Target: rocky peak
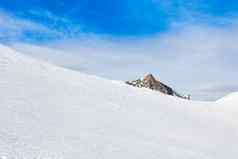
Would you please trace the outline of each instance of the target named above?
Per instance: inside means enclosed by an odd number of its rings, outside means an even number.
[[[176,92],[170,87],[164,84],[158,80],[156,80],[156,78],[151,74],[147,74],[143,79],[139,79],[131,81],[129,81],[125,82],[129,85],[136,87],[143,88],[147,88],[152,90],[159,91],[163,93],[168,95],[175,96],[186,99],[189,99],[190,97],[189,98],[181,95]]]
[[[149,74],[145,76],[143,80],[145,81],[149,81],[154,82],[156,81],[155,77],[151,74]]]

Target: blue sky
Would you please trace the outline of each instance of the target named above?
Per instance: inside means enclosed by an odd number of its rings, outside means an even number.
[[[171,24],[181,22],[188,22],[193,23],[202,22],[215,25],[224,25],[223,17],[229,17],[236,16],[238,12],[238,8],[237,1],[233,0],[208,0],[210,1],[202,0],[133,0],[52,0],[28,0],[27,2],[23,0],[0,0],[0,6],[1,10],[18,18],[31,21],[42,25],[62,33],[63,35],[54,34],[50,35],[34,36],[37,30],[25,30],[22,36],[28,39],[47,40],[53,38],[62,38],[62,36],[73,37],[79,36],[83,33],[93,33],[103,35],[121,37],[140,37],[149,36],[167,31],[171,26]]]
[[[172,86],[180,92],[191,94],[195,99],[204,100],[214,100],[234,91],[238,91],[238,76],[237,71],[238,47],[236,43],[238,40],[238,2],[234,0],[163,0],[27,0],[0,0],[0,42],[8,45],[22,52],[54,63],[69,68],[111,79],[122,80],[135,79],[147,73],[153,73],[162,81]]]

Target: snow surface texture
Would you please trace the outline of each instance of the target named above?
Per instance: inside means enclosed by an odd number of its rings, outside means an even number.
[[[0,158],[5,159],[46,159],[159,159],[238,159],[238,107],[238,94],[234,94],[216,102],[198,102],[185,100],[165,95],[150,90],[135,88],[128,86],[122,82],[106,80],[98,77],[86,75],[80,73],[55,66],[23,55],[14,51],[7,47],[0,45],[0,152]]]

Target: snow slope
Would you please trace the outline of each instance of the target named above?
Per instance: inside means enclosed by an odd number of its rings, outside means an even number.
[[[122,82],[108,80],[88,75],[58,67],[41,61],[32,59],[14,51],[7,47],[0,45],[0,153],[1,158],[38,159],[48,158],[57,159],[222,159],[226,158],[233,159],[237,159],[238,155],[238,112],[224,111],[236,109],[238,95],[226,108],[226,101],[220,102],[196,102],[184,100],[144,89],[134,88],[126,85]]]
[[[217,101],[220,102],[230,102],[232,104],[233,103],[234,105],[234,102],[238,103],[238,92],[234,92],[236,93],[232,93]]]

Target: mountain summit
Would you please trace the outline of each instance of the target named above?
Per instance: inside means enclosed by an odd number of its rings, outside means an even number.
[[[135,87],[144,88],[148,88],[152,90],[159,91],[163,93],[168,95],[175,96],[186,99],[190,99],[190,96],[183,96],[178,93],[175,91],[170,87],[166,85],[158,80],[156,80],[156,78],[151,74],[147,74],[147,75],[143,77],[145,78],[135,80],[133,81],[127,81],[126,83]]]

